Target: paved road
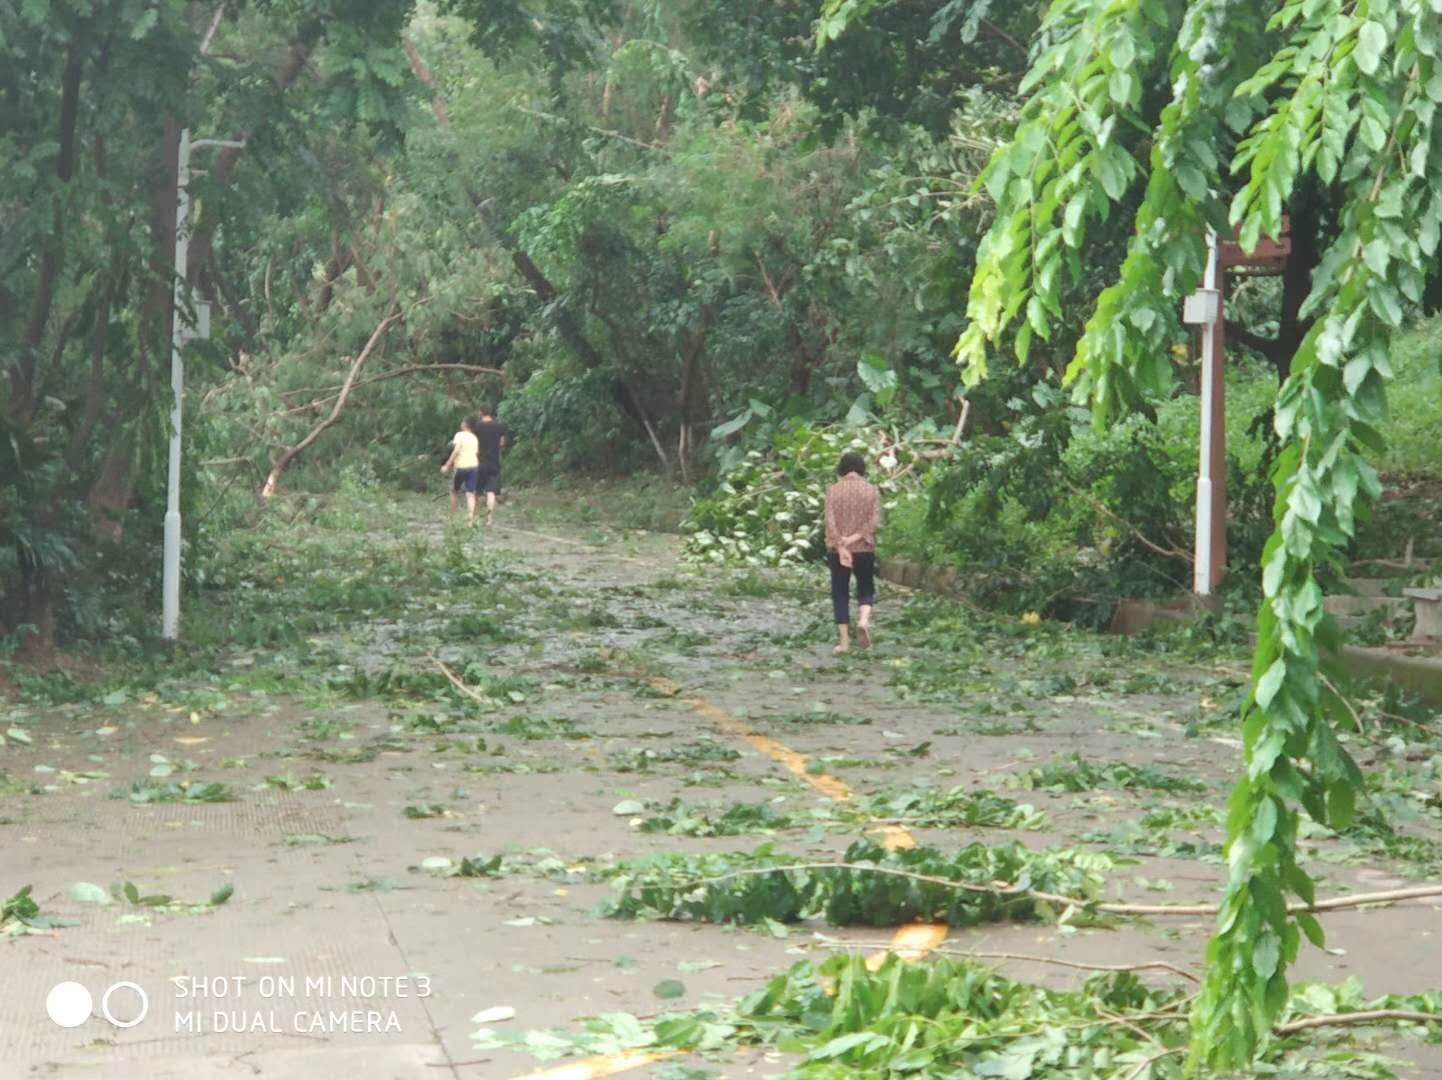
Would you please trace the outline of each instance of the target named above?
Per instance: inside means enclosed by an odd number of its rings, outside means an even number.
[[[367,1078],[516,1077],[542,1067],[529,1056],[472,1047],[476,1013],[514,1008],[497,1026],[551,1028],[602,1012],[656,1013],[658,982],[680,977],[690,1004],[739,996],[796,961],[815,940],[804,927],[786,937],[707,926],[604,921],[595,912],[608,887],[588,880],[586,868],[658,851],[750,848],[761,838],[693,839],[639,833],[619,802],[765,800],[818,817],[819,825],[775,838],[798,857],[833,856],[858,832],[826,825],[838,798],[921,783],[996,786],[1006,775],[1067,754],[1144,764],[1213,781],[1209,800],[1220,804],[1235,748],[1180,733],[1219,685],[1203,666],[1129,658],[1122,679],[1064,680],[1072,655],[1020,643],[1000,650],[955,693],[928,692],[925,673],[955,673],[942,645],[910,643],[894,626],[902,597],[884,597],[876,651],[841,664],[830,657],[824,596],[799,593],[786,578],[679,567],[675,539],[512,519],[512,527],[457,542],[415,505],[365,539],[397,567],[403,598],[309,636],[305,674],[315,687],[298,691],[285,649],[232,645],[222,671],[95,703],[10,712],[32,739],[0,754],[0,894],[30,882],[44,912],[78,921],[54,932],[0,940],[0,1076]],[[1421,904],[1384,915],[1342,915],[1328,923],[1338,955],[1308,952],[1302,971],[1315,977],[1363,976],[1370,989],[1408,991],[1436,986],[1436,909]],[[952,933],[950,947],[1058,956],[1082,962],[1161,958],[1194,966],[1208,932],[1205,921],[1064,933],[1047,926],[997,926]],[[1009,791],[1050,813],[1047,831],[1021,834],[1027,844],[1064,843],[1141,813],[1143,797],[1120,791],[1065,795]],[[1216,862],[1150,858],[1117,872],[1114,891],[1157,901],[1211,899],[1222,871]],[[234,801],[142,805],[109,797],[116,784],[146,779],[158,762],[183,763],[174,777],[224,782]],[[90,1019],[66,1029],[45,1018],[46,994],[69,979],[94,997]],[[129,882],[184,904],[83,903],[75,884]],[[149,1010],[135,1026],[117,1026],[102,1016],[102,994],[122,982],[145,991]],[[443,864],[479,854],[505,854],[509,871],[497,877],[447,877]],[[1393,882],[1388,867],[1329,867],[1329,890]],[[755,1055],[725,1062],[726,1077],[777,1075],[784,1063]],[[945,846],[1014,833],[913,831],[908,836]],[[120,1025],[137,1016],[137,991],[119,986],[107,1002]],[[433,686],[439,662],[491,705]],[[1023,961],[1013,972],[1064,984],[1075,974]],[[432,574],[448,547],[465,553],[449,580]],[[828,929],[829,936],[872,942],[884,933]],[[202,902],[225,883],[235,894],[218,908]],[[265,690],[270,670],[293,675],[282,691]],[[1170,883],[1165,897],[1143,892],[1138,878]],[[409,673],[423,689],[408,695],[395,679]]]

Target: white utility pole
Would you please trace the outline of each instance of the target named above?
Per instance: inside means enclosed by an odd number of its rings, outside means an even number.
[[[1196,510],[1194,592],[1201,597],[1210,595],[1218,583],[1220,568],[1225,565],[1225,443],[1223,381],[1224,334],[1219,244],[1216,233],[1209,231],[1207,260],[1202,287],[1185,300],[1184,322],[1202,326],[1200,394],[1201,399],[1199,463]]]
[[[180,491],[182,412],[184,376],[182,346],[193,337],[209,337],[208,304],[198,301],[186,304],[191,299],[188,278],[189,159],[192,149],[203,146],[244,147],[244,142],[221,140],[199,140],[191,142],[189,128],[181,131],[178,158],[176,226],[175,235],[171,381],[173,396],[168,468],[167,508],[164,520],[162,599],[162,637],[172,642],[178,638],[180,599],[181,539]],[[193,324],[188,321],[188,308],[194,308],[196,318]]]

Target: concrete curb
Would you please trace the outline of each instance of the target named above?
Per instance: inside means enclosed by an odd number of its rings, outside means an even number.
[[[1344,645],[1338,660],[1349,674],[1363,678],[1385,678],[1431,705],[1442,706],[1442,656],[1422,657],[1402,654],[1390,649]],[[1170,602],[1135,600],[1121,600],[1108,626],[1108,632],[1130,635],[1158,624],[1178,625],[1190,622],[1209,609],[1194,597]],[[901,558],[888,557],[878,561],[878,576],[888,582],[913,589],[955,597],[960,595],[958,571],[954,568],[931,566]]]
[[[1431,705],[1442,706],[1442,656],[1423,657],[1400,654],[1388,649],[1343,645],[1340,662],[1353,676],[1385,678]]]
[[[878,560],[877,575],[883,580],[904,587],[951,596],[958,596],[959,571],[954,568],[933,566],[895,557]]]

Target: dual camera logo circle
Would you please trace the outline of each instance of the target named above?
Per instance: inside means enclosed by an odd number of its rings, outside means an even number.
[[[148,1013],[149,1002],[147,993],[135,982],[121,981],[109,986],[100,999],[100,1014],[113,1026],[119,1028],[131,1028],[142,1022]],[[57,1025],[63,1028],[75,1028],[85,1023],[94,1012],[94,1000],[89,990],[78,982],[67,981],[56,984],[48,994],[45,1002],[47,1015]],[[134,1016],[121,1019],[112,1010],[112,999],[117,993],[128,991],[138,999],[139,1007]]]

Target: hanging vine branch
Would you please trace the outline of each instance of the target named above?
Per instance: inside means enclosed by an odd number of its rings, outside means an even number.
[[[1168,346],[1180,339],[1179,303],[1200,282],[1207,229],[1237,234],[1244,250],[1282,233],[1282,217],[1303,180],[1322,191],[1333,210],[1316,238],[1324,252],[1299,315],[1313,322],[1294,353],[1276,400],[1275,425],[1284,448],[1274,469],[1275,526],[1260,567],[1263,591],[1250,695],[1240,715],[1245,765],[1227,814],[1229,879],[1193,1020],[1192,1061],[1223,1069],[1245,1067],[1268,1040],[1287,997],[1287,971],[1305,938],[1321,945],[1311,879],[1296,860],[1300,812],[1339,830],[1351,821],[1361,773],[1335,735],[1332,722],[1350,720],[1326,667],[1340,634],[1323,607],[1319,573],[1338,566],[1354,533],[1357,513],[1381,488],[1366,453],[1380,449],[1390,339],[1435,269],[1442,218],[1442,152],[1433,136],[1434,113],[1442,98],[1442,12],[1419,0],[1197,0],[1177,6],[1149,0],[1057,0],[1046,17],[1040,49],[1022,89],[1032,93],[1012,141],[995,155],[981,180],[998,205],[995,223],[981,246],[957,354],[968,382],[984,378],[995,347],[1005,344],[1024,362],[1034,337],[1048,338],[1062,317],[1063,281],[1080,277],[1091,227],[1126,206],[1146,176],[1119,279],[1100,293],[1067,374],[1077,397],[1091,402],[1099,423],[1166,398],[1175,386]],[[1159,113],[1150,113],[1146,87],[1170,92]]]

